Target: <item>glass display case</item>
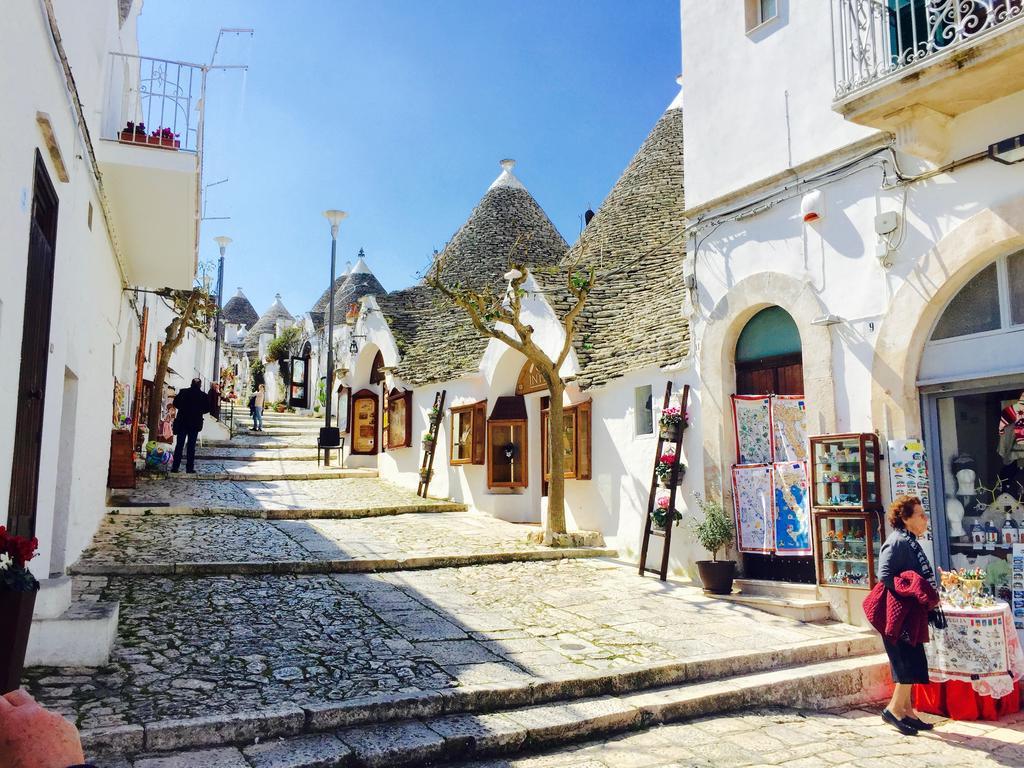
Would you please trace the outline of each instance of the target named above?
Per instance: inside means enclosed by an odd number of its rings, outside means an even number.
[[[870,589],[876,582],[875,562],[882,543],[883,524],[881,510],[853,511],[832,511],[814,510],[815,543],[820,586]]]
[[[877,435],[870,433],[819,436],[811,437],[812,508],[819,509],[881,510],[879,483],[879,462],[880,458]]]

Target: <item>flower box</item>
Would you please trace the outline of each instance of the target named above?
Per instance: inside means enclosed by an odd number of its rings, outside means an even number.
[[[118,140],[122,143],[130,143],[139,144],[174,150],[180,149],[180,140],[172,136],[164,135],[149,135],[125,129],[120,132]]]

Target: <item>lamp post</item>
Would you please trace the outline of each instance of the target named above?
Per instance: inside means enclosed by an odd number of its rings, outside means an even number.
[[[219,261],[217,291],[217,313],[215,321],[215,342],[213,374],[210,382],[220,382],[220,352],[222,332],[222,320],[221,315],[223,287],[224,259],[227,246],[232,243],[232,238],[225,236],[219,236],[214,239],[219,247]]]
[[[340,437],[337,429],[332,429],[332,410],[334,367],[333,344],[334,318],[334,291],[337,237],[340,222],[347,216],[346,212],[332,209],[324,211],[324,215],[330,223],[331,239],[331,257],[328,312],[327,360],[326,383],[325,424],[324,428],[321,432],[321,444],[325,449],[325,466],[330,466],[330,448],[340,445]]]

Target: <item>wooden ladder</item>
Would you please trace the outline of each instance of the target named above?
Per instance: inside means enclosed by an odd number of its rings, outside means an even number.
[[[662,436],[660,428],[653,466],[650,494],[645,518],[639,568],[639,575],[650,573],[658,574],[661,581],[665,581],[667,577],[672,530],[674,523],[673,516],[678,485],[680,466],[682,462],[682,441],[686,426],[685,421],[680,425],[674,445],[676,458],[670,473],[669,502],[665,531],[660,531],[653,528],[652,514],[655,508],[659,483],[657,472],[657,466],[668,441]],[[661,565],[660,569],[647,568],[647,558],[651,535],[664,538]],[[685,420],[689,391],[689,384],[684,387],[680,408]],[[669,407],[673,383],[667,382],[665,392],[663,410]]]
[[[427,493],[430,481],[432,477],[432,472],[439,428],[443,415],[446,391],[442,390],[436,393],[432,410],[437,415],[430,419],[428,431],[432,439],[425,446],[419,474],[419,480],[417,495],[423,498],[427,498]]]

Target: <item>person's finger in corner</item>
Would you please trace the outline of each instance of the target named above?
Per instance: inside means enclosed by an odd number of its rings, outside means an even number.
[[[26,690],[20,688],[2,695],[4,699],[14,706],[23,706],[36,703],[34,699]]]

